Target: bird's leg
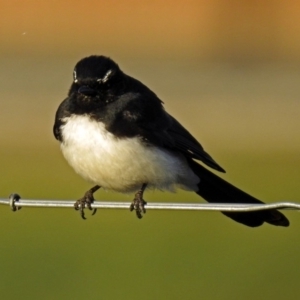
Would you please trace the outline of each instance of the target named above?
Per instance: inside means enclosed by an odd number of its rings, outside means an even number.
[[[147,185],[148,184],[144,183],[139,191],[136,193],[131,205],[130,206],[130,211],[131,211],[135,210],[136,214],[136,215],[140,220],[142,217],[142,213],[146,213],[145,205],[148,203],[143,199],[143,194]]]
[[[97,191],[100,187],[99,185],[96,185],[85,193],[83,197],[75,202],[74,206],[75,210],[79,210],[82,218],[85,219],[84,209],[86,206],[89,210],[93,210],[92,216],[93,215],[96,213],[97,209],[93,209],[91,205],[94,201],[94,198],[93,193]]]

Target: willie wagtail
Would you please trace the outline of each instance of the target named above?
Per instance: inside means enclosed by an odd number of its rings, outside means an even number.
[[[60,105],[56,113],[53,131],[56,139],[60,141],[63,155],[76,172],[88,181],[96,185],[86,192],[84,196],[75,202],[75,209],[79,210],[83,219],[85,206],[92,210],[91,204],[94,200],[93,193],[101,187],[115,191],[136,194],[129,210],[135,210],[137,217],[141,218],[145,211],[144,190],[148,188],[173,191],[177,188],[195,192],[207,201],[214,203],[264,203],[246,193],[222,179],[195,161],[197,160],[217,171],[225,172],[203,148],[195,138],[174,118],[164,110],[163,103],[151,90],[139,81],[123,73],[115,62],[108,57],[95,55],[84,58],[76,64],[73,74],[73,81],[67,97]],[[238,213],[230,212],[224,212],[223,214],[238,222],[251,227],[259,226],[266,222],[273,225],[282,226],[289,226],[289,221],[283,214],[276,210],[265,210],[263,211]]]

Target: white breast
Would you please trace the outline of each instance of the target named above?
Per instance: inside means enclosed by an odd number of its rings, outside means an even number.
[[[149,188],[157,188],[163,190],[173,190],[177,186],[184,189],[191,190],[197,190],[197,185],[199,178],[191,171],[186,162],[184,157],[176,155],[172,152],[156,147],[143,144],[138,137],[130,138],[117,138],[107,131],[102,123],[96,121],[91,119],[85,115],[80,116],[74,115],[64,119],[65,125],[61,126],[63,140],[61,147],[64,156],[77,173],[87,180],[108,189],[123,192],[133,192],[139,190],[143,183],[147,183]]]

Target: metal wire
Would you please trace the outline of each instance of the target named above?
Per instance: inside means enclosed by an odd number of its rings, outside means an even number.
[[[248,212],[275,209],[289,209],[300,210],[300,203],[292,202],[280,202],[265,204],[246,204],[226,203],[228,204],[220,203],[209,203],[205,204],[195,203],[158,203],[153,202],[146,205],[147,210],[188,210],[211,211],[234,212]],[[74,200],[43,200],[21,199],[18,194],[13,194],[7,199],[0,198],[0,204],[9,205],[13,211],[19,210],[22,207],[33,207],[56,208],[74,208]],[[129,209],[130,202],[115,202],[97,201],[92,204],[93,208],[108,209]]]

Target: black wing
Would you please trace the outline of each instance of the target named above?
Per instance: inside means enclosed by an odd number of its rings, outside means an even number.
[[[70,115],[70,114],[68,111],[69,101],[69,97],[65,99],[64,100],[59,106],[56,112],[55,118],[55,122],[53,128],[53,133],[56,139],[60,141],[62,141],[61,131],[60,128],[63,123],[64,123],[62,120],[63,118]]]
[[[191,158],[199,160],[203,162],[212,168],[225,173],[225,170],[217,164],[213,158],[205,151],[199,142],[187,131],[176,119],[169,115],[168,115],[171,120],[171,124],[169,128],[167,128],[167,132],[170,136],[173,141],[175,148],[187,156]]]
[[[214,169],[223,172],[225,172],[203,148],[200,144],[177,120],[167,113],[166,113],[160,100],[155,94],[148,90],[144,90],[141,94],[137,93],[134,98],[131,96],[127,104],[122,107],[122,115],[118,120],[114,119],[114,124],[120,123],[114,127],[123,130],[130,128],[133,129],[135,135],[140,135],[145,140],[157,145],[181,152],[186,156],[193,159],[199,160]],[[124,94],[120,102],[122,103],[126,97]]]

